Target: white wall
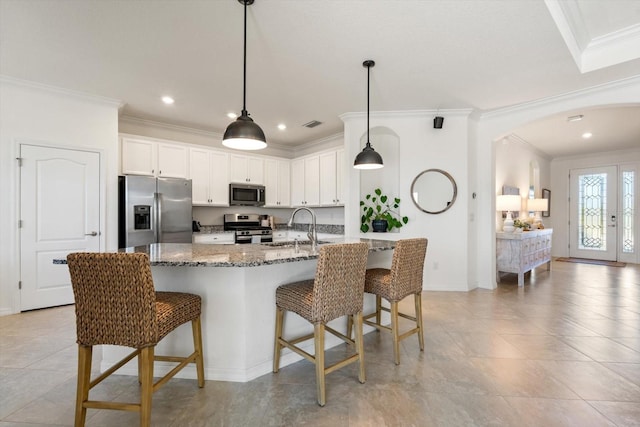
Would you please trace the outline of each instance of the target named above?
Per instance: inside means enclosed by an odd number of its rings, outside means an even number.
[[[101,167],[105,168],[106,183],[102,186],[105,192],[102,198],[107,204],[100,207],[105,227],[101,234],[106,238],[105,249],[110,250],[117,249],[117,181],[118,159],[118,101],[76,93],[3,77],[0,81],[0,315],[19,312],[19,292],[17,285],[20,275],[19,268],[18,221],[18,182],[19,172],[15,159],[18,155],[18,144],[26,142],[68,147],[79,147],[101,150]]]
[[[569,230],[568,226],[569,218],[569,173],[571,169],[576,169],[603,166],[625,165],[634,164],[640,171],[640,141],[638,142],[639,149],[594,154],[585,156],[561,158],[555,159],[551,162],[552,202],[552,208],[549,220],[554,229],[552,255],[559,257],[569,256]],[[636,206],[640,206],[640,192],[636,191]],[[636,230],[639,230],[640,218],[636,218]],[[637,251],[635,262],[640,264],[640,256]],[[636,183],[636,189],[640,188],[640,184]],[[636,212],[640,212],[640,208],[636,208]]]
[[[476,250],[477,274],[474,281],[477,286],[490,289],[496,287],[495,262],[495,192],[496,186],[494,165],[495,157],[495,142],[506,136],[513,130],[527,123],[555,114],[589,107],[638,104],[640,100],[640,76],[631,78],[579,92],[533,102],[485,114],[478,118],[477,132],[475,136],[477,147],[475,182],[478,188],[477,209],[477,241]],[[554,190],[556,183],[552,180],[550,184],[554,207],[556,198]],[[555,233],[558,225],[556,221],[551,221]]]
[[[398,179],[397,186],[401,203],[401,215],[409,216],[409,223],[400,229],[398,233],[376,234],[371,233],[361,234],[359,204],[361,197],[360,190],[361,172],[351,167],[353,159],[362,148],[362,137],[366,132],[366,115],[362,113],[349,113],[341,116],[345,124],[345,150],[348,167],[345,176],[347,180],[347,204],[345,208],[345,234],[349,236],[396,239],[415,237],[427,237],[429,241],[425,267],[424,289],[435,290],[468,290],[468,232],[467,223],[469,211],[468,166],[468,111],[441,111],[437,114],[445,117],[443,129],[433,129],[434,111],[375,112],[370,114],[371,128],[387,127],[398,137],[398,164],[388,164],[383,155],[385,165],[397,170]],[[432,215],[422,212],[412,202],[410,188],[414,178],[421,172],[432,167],[448,171],[457,182],[458,196],[453,206],[442,214]],[[375,135],[371,134],[370,140],[375,150],[376,146]],[[394,183],[388,182],[389,188],[395,188]]]

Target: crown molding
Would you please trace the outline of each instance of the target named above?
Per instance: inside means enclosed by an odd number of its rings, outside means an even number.
[[[223,133],[202,129],[179,125],[148,119],[127,115],[121,115],[118,120],[125,123],[142,125],[154,128],[180,132],[204,137],[222,141]],[[269,142],[267,147],[276,150],[281,150],[287,152],[291,151],[290,147],[280,144]]]
[[[340,132],[332,135],[315,140],[309,142],[299,146],[296,146],[294,151],[298,152],[308,150],[312,150],[316,147],[324,145],[333,140],[344,138],[344,133]]]
[[[515,142],[526,146],[528,150],[545,159],[549,161],[553,159],[546,153],[545,153],[534,146],[531,143],[515,133],[511,133],[503,138],[510,142],[515,141]]]
[[[488,111],[480,114],[479,118],[484,119],[502,116],[516,112],[533,108],[540,107],[561,101],[564,101],[608,90],[621,88],[638,84],[640,84],[640,75],[636,75],[631,77],[582,89],[527,102],[511,106]]]
[[[371,117],[380,118],[423,118],[435,115],[441,115],[450,117],[453,116],[461,116],[465,117],[470,115],[473,111],[473,109],[443,109],[421,110],[408,110],[386,111],[374,111],[369,113]],[[356,118],[366,117],[367,112],[346,112],[338,116],[344,121]]]
[[[0,83],[43,91],[62,95],[95,103],[104,105],[117,107],[119,111],[126,104],[119,100],[115,99],[72,90],[59,87],[12,77],[5,75],[0,75]]]

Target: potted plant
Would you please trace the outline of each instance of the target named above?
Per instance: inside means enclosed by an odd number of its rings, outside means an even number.
[[[364,201],[359,201],[362,208],[361,225],[360,230],[366,234],[372,227],[374,232],[384,232],[392,230],[394,228],[399,228],[408,223],[408,216],[401,217],[395,210],[399,209],[400,199],[394,197],[392,201],[388,196],[383,194],[380,188],[376,188],[373,194],[367,194]]]

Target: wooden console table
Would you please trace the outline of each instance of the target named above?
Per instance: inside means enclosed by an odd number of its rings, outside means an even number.
[[[518,273],[518,286],[524,286],[524,273],[533,269],[543,264],[547,263],[547,270],[550,270],[551,262],[552,229],[544,229],[518,233],[512,233],[496,232],[496,243],[497,281],[500,282],[500,272]]]

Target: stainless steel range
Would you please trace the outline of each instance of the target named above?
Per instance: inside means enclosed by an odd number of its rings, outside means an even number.
[[[273,236],[271,227],[262,224],[268,223],[269,215],[249,214],[224,214],[224,230],[235,231],[235,243],[241,244],[254,243],[259,243],[272,242]]]

